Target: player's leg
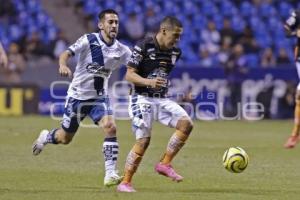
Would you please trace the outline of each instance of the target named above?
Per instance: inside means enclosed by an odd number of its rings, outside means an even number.
[[[291,134],[288,139],[284,145],[285,148],[294,148],[298,142],[299,141],[300,123],[300,83],[298,83],[296,95],[295,99],[296,103],[294,111],[294,126]],[[299,78],[300,76],[300,62],[298,61],[296,61],[296,67],[298,75]]]
[[[161,104],[161,109],[159,109],[159,121],[164,124],[177,129],[171,137],[167,145],[167,148],[160,161],[155,167],[155,169],[158,173],[169,177],[173,180],[179,182],[183,180],[183,177],[176,173],[171,164],[172,160],[184,145],[190,134],[193,128],[193,124],[191,119],[184,110],[176,103],[170,100],[164,100]]]
[[[104,158],[105,174],[104,181],[104,185],[109,187],[110,186],[116,185],[120,183],[122,179],[118,174],[116,168],[118,155],[119,151],[119,147],[116,134],[116,126],[114,118],[112,115],[113,114],[112,110],[110,106],[110,101],[108,97],[104,97],[106,98],[101,98],[91,103],[92,108],[89,112],[89,116],[93,119],[93,121],[103,129],[104,133],[104,141],[102,146],[102,150]]]
[[[75,134],[74,132],[67,132],[62,128],[56,128],[49,131],[45,129],[40,132],[39,136],[34,143],[32,147],[33,153],[33,155],[39,155],[47,144],[69,144],[72,140],[72,139]]]
[[[193,124],[190,118],[188,117],[181,117],[183,118],[179,119],[176,125],[176,129],[175,131],[171,137],[167,146],[167,149],[161,160],[161,163],[164,164],[170,164],[173,159],[181,148],[182,148],[189,136],[193,128]]]
[[[294,124],[292,132],[288,139],[284,145],[285,148],[294,148],[298,142],[299,141],[300,129],[300,84],[299,82],[297,89],[295,100],[296,103],[294,111]]]
[[[153,118],[153,113],[154,109],[152,104],[150,100],[147,100],[147,98],[142,96],[134,96],[130,99],[129,112],[132,119],[132,130],[136,137],[136,141],[129,153],[126,160],[124,172],[124,179],[118,187],[118,192],[135,192],[131,184],[133,175],[134,175],[149,145],[151,137],[151,130]]]
[[[85,117],[79,117],[75,114],[77,111],[78,106],[80,103],[80,101],[72,98],[69,98],[67,101],[63,117],[61,128],[55,128],[49,131],[47,130],[42,130],[32,146],[33,155],[39,155],[47,144],[69,144],[77,131],[79,126],[80,120],[81,120]]]
[[[118,187],[118,191],[121,192],[137,192],[133,188],[131,184],[133,175],[134,175],[137,170],[137,169],[140,164],[145,152],[147,149],[149,145],[151,137],[149,136],[150,137],[138,138],[136,141],[134,145],[127,156],[126,163],[125,162],[124,176],[123,180],[119,186]],[[147,135],[150,134],[151,133],[147,133]]]
[[[107,115],[102,117],[102,118],[99,122],[99,124],[103,129],[105,135],[102,150],[103,154],[105,163],[105,172],[104,185],[107,186],[111,186],[116,185],[120,183],[122,179],[122,177],[118,175],[117,170],[117,161],[119,150],[119,145],[117,140],[116,131],[116,125],[114,119],[112,115]]]

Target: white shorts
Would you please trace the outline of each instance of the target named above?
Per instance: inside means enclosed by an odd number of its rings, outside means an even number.
[[[296,61],[296,67],[298,75],[299,80],[300,78],[300,62]],[[300,90],[300,81],[297,86],[297,90]]]
[[[165,125],[173,128],[176,127],[178,120],[183,117],[189,117],[186,111],[180,106],[175,102],[167,98],[156,98],[148,97],[140,95],[131,95],[129,101],[129,114],[132,120],[132,124],[133,132],[135,133],[136,139],[138,139],[151,136],[151,133],[153,120],[156,120]]]

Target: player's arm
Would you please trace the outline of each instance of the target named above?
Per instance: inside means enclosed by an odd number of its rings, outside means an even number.
[[[286,35],[287,36],[289,37],[297,35],[296,34],[296,30],[295,30],[297,27],[299,23],[300,22],[296,19],[299,18],[296,16],[300,13],[297,11],[293,11],[295,12],[292,12],[289,18],[285,21],[284,28]]]
[[[60,54],[59,59],[59,74],[64,77],[70,77],[72,76],[72,72],[68,66],[67,65],[68,60],[69,60],[72,55],[72,53],[68,50],[64,51],[64,52]]]
[[[125,78],[128,81],[138,86],[142,86],[155,88],[159,88],[165,85],[165,82],[166,80],[160,77],[158,77],[154,79],[150,79],[144,78],[138,74],[138,71],[141,67],[143,63],[144,55],[144,50],[145,52],[143,41],[135,46],[134,47],[130,58],[128,63],[127,64],[127,70]]]
[[[0,44],[0,65],[2,65],[5,69],[7,67],[8,63],[8,59],[4,49],[1,43]]]
[[[134,85],[141,86],[156,88],[159,88],[164,86],[166,80],[160,77],[158,77],[154,79],[149,79],[141,77],[140,75],[136,73],[137,71],[138,70],[132,67],[128,66],[127,65],[127,70],[125,78],[127,81],[133,83]]]
[[[67,64],[69,59],[76,54],[80,54],[89,44],[88,43],[87,36],[85,35],[83,35],[73,44],[59,56],[59,71],[60,75],[66,77],[70,77],[72,76],[72,72],[68,66]]]
[[[291,37],[296,35],[296,31],[294,31],[290,28],[292,27],[289,27],[289,26],[285,24],[284,27],[285,33],[287,37]]]

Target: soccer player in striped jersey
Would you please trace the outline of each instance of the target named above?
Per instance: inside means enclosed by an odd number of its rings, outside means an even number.
[[[292,12],[290,16],[286,21],[284,26],[287,36],[297,37],[297,44],[294,51],[296,66],[298,74],[299,79],[300,77],[300,26],[300,10],[297,10]],[[294,113],[294,126],[291,134],[288,139],[284,145],[285,148],[290,149],[295,147],[298,142],[300,138],[300,82],[297,87],[296,96],[295,98],[296,102]]]
[[[47,144],[69,144],[77,131],[80,123],[87,115],[98,125],[103,128],[104,134],[103,151],[105,163],[105,171],[104,186],[110,186],[118,184],[122,178],[117,173],[116,166],[118,154],[118,144],[116,134],[116,126],[110,104],[110,100],[107,93],[108,84],[108,80],[113,70],[127,63],[130,58],[131,52],[129,48],[118,41],[116,37],[118,33],[119,21],[118,13],[111,9],[100,12],[98,16],[99,19],[98,26],[101,32],[86,34],[81,37],[65,51],[59,56],[59,72],[61,76],[68,77],[72,76],[71,69],[67,66],[67,62],[73,55],[78,55],[78,60],[71,84],[69,86],[62,123],[60,128],[55,128],[51,130],[42,130],[39,136],[32,146],[33,155],[39,155]]]

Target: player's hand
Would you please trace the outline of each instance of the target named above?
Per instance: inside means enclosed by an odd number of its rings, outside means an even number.
[[[159,77],[158,77],[154,79],[148,79],[149,81],[149,86],[152,88],[158,89],[162,87],[165,87],[166,85],[167,80],[163,78]]]
[[[67,77],[71,78],[72,77],[72,73],[70,69],[70,68],[65,65],[61,65],[59,68],[59,74],[64,77]]]

